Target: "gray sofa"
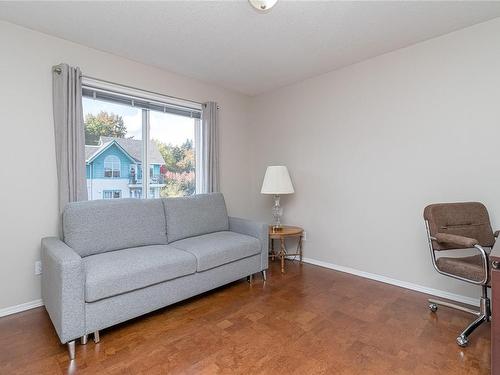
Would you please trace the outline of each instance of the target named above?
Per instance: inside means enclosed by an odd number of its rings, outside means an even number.
[[[74,358],[76,338],[80,338],[86,345],[88,334],[93,333],[95,342],[99,342],[99,330],[155,310],[245,277],[251,280],[253,273],[262,272],[263,278],[268,265],[267,254],[267,225],[228,216],[222,193],[213,193],[189,197],[145,200],[129,199],[92,201],[72,203],[65,208],[63,215],[63,241],[55,237],[42,238],[42,298],[56,331],[62,343],[68,343],[70,358]]]

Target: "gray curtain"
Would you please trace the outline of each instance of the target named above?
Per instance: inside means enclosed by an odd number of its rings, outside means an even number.
[[[203,104],[202,108],[201,125],[201,163],[202,167],[201,174],[201,191],[204,193],[219,192],[219,152],[218,129],[218,107],[216,102],[208,102]]]
[[[66,64],[61,64],[53,67],[53,106],[55,141],[57,174],[58,178],[59,212],[61,213],[68,202],[87,200],[85,153],[85,137],[82,106],[82,76],[79,68],[70,67]]]

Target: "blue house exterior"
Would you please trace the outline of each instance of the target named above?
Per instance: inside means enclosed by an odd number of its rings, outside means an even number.
[[[89,200],[102,199],[127,198],[143,198],[142,181],[143,174],[141,157],[143,141],[123,138],[101,137],[98,146],[85,146],[86,158],[86,173],[88,194]],[[148,186],[150,190],[149,195],[152,199],[160,197],[160,189],[165,186],[164,177],[161,173],[161,167],[165,162],[153,141],[149,147],[149,155],[150,180]]]

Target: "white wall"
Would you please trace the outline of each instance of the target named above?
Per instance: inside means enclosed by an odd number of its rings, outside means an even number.
[[[87,75],[197,101],[215,100],[220,104],[222,189],[232,214],[248,216],[249,210],[256,217],[268,220],[271,200],[258,194],[265,167],[272,164],[286,164],[290,169],[297,193],[283,199],[286,222],[304,226],[309,234],[304,250],[307,257],[455,293],[474,296],[475,289],[436,274],[432,268],[424,237],[422,210],[427,203],[442,201],[479,200],[487,204],[494,223],[500,227],[500,179],[497,152],[500,136],[500,23],[498,19],[403,49],[251,99],[242,95],[0,21],[0,114],[2,175],[0,228],[0,309],[40,298],[40,278],[34,275],[34,261],[38,259],[40,237],[57,234],[56,176],[52,117],[51,66],[63,62],[80,66]]]
[[[255,216],[268,219],[272,200],[257,196],[266,165],[283,164],[288,165],[297,193],[284,199],[285,222],[301,225],[307,230],[306,257],[433,288],[470,296],[477,296],[477,288],[439,275],[433,270],[425,238],[422,214],[424,206],[432,202],[479,200],[488,206],[495,229],[500,227],[500,75],[500,19],[491,21],[390,53],[259,96],[253,102],[254,150],[253,189],[257,203]]]
[[[86,75],[165,94],[201,102],[213,99],[220,104],[221,166],[221,189],[225,195],[230,213],[243,215],[248,211],[249,199],[240,199],[250,194],[247,168],[249,164],[248,123],[249,97],[145,65],[0,21],[0,121],[1,137],[0,158],[2,162],[0,187],[0,309],[40,299],[40,277],[34,275],[34,261],[40,258],[40,238],[57,234],[57,193],[53,128],[51,67],[61,62],[79,66]]]

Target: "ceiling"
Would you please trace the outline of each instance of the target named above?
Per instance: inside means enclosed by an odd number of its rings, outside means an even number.
[[[237,1],[85,2],[0,2],[0,19],[53,35],[88,46],[251,95],[255,95],[409,45],[500,16],[500,2],[461,1],[429,2],[411,1],[367,2],[292,1],[281,0],[268,14],[258,14],[245,0]]]

